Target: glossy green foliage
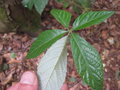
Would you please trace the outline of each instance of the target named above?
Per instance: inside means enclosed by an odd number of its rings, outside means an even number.
[[[77,71],[84,81],[86,83],[90,86],[91,86],[93,90],[102,90],[103,86],[103,68],[102,64],[101,59],[97,51],[86,41],[77,34],[73,34],[75,33],[71,34],[71,38],[70,40],[72,51],[72,53],[74,60],[77,70]]]
[[[27,56],[27,58],[30,58],[28,59],[33,58],[34,58],[38,56],[39,55],[48,48],[55,42],[63,36],[66,32],[67,31],[59,30],[48,30],[44,32],[43,32],[38,36],[37,40],[33,43]]]
[[[38,70],[38,74],[40,79],[41,85],[41,90],[60,90],[60,88],[62,85],[65,79],[67,68],[67,59],[66,44],[67,40],[70,40],[70,42],[72,53],[77,71],[85,83],[89,85],[92,89],[93,90],[103,90],[103,67],[101,59],[99,54],[96,50],[96,49],[91,46],[88,42],[77,34],[74,33],[75,30],[83,29],[83,28],[97,24],[101,23],[102,22],[113,14],[115,13],[111,11],[96,11],[85,13],[81,15],[74,21],[73,26],[71,29],[69,26],[71,18],[71,14],[68,12],[61,10],[53,9],[51,12],[51,13],[56,19],[59,22],[65,27],[69,30],[68,31],[62,30],[49,30],[42,33],[40,35],[34,43],[33,43],[31,48],[27,56],[29,58],[33,58],[37,56],[47,49],[48,48],[49,48],[42,60],[39,64]],[[63,36],[67,33],[67,37],[64,37]],[[64,38],[60,39],[62,37],[63,37]]]
[[[25,7],[30,9],[30,11],[33,7],[35,0],[23,0],[22,3],[24,6]]]
[[[92,11],[90,12],[84,13],[77,17],[78,18],[74,21],[73,26],[73,30],[78,30],[83,29],[90,26],[97,24],[98,24],[104,21],[108,18],[114,14],[114,12],[112,11]]]
[[[30,9],[34,8],[32,7],[34,6],[37,12],[40,14],[42,13],[44,9],[48,2],[48,0],[23,0],[22,2],[24,6]]]
[[[61,23],[64,27],[68,28],[69,26],[69,25],[71,18],[71,13],[61,10],[53,9],[52,11],[51,9],[51,13],[55,18],[56,20]]]

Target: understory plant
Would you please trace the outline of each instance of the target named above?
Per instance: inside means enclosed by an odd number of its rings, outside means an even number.
[[[48,3],[49,0],[22,0],[22,5],[23,3],[24,7],[29,8],[31,11],[33,8],[34,7],[37,12],[41,15],[44,9]]]
[[[72,8],[75,12],[80,13],[83,11],[84,12],[88,11],[92,8],[95,3],[96,0],[55,0],[60,3],[61,3],[64,8],[71,7],[72,7]]]
[[[58,3],[62,3],[64,8],[66,8],[70,6],[72,6],[73,10],[79,13],[81,13],[80,10],[81,9],[82,10],[83,8],[83,11],[88,11],[92,6],[95,2],[95,0],[54,0]],[[22,0],[22,5],[23,3],[24,7],[29,8],[31,11],[33,8],[34,7],[37,12],[41,15],[46,6],[50,0]]]
[[[60,90],[60,89],[64,82],[66,77],[67,67],[67,45],[70,42],[71,49],[74,62],[78,73],[82,79],[87,85],[91,87],[92,90],[103,90],[103,66],[102,61],[99,54],[95,48],[91,45],[83,38],[78,34],[74,31],[77,31],[93,25],[98,24],[104,21],[112,15],[115,13],[112,11],[92,11],[84,13],[77,17],[73,23],[72,28],[69,26],[71,18],[72,15],[70,13],[63,10],[52,9],[51,12],[52,16],[68,30],[57,29],[51,30],[47,30],[41,33],[33,43],[27,56],[28,59],[34,58],[38,56],[45,51],[46,51],[46,54],[43,56],[38,65],[37,72],[39,77],[40,83],[40,90]]]

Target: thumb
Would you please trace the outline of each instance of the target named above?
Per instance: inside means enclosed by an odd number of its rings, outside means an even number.
[[[64,84],[60,90],[68,90],[68,88],[67,84]]]
[[[30,71],[28,71],[24,73],[21,78],[20,82],[8,89],[9,90],[38,90],[38,85],[37,76],[35,75],[36,74]]]

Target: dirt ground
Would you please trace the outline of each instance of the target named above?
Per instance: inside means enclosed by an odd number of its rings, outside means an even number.
[[[115,15],[114,15],[110,18],[104,22],[98,25],[93,26],[79,31],[79,34],[83,37],[97,49],[102,57],[104,69],[104,90],[120,90],[120,0],[97,0],[95,4],[93,9],[96,10],[111,10],[116,11]],[[25,71],[30,70],[34,70],[36,73],[36,68],[38,64],[38,61],[42,58],[43,54],[38,57],[34,59],[28,59],[30,60],[25,59],[25,55],[26,56],[31,44],[35,39],[29,35],[23,33],[21,34],[12,33],[8,33],[6,34],[0,34],[0,65],[3,65],[0,69],[0,90],[4,90],[19,81],[21,76]],[[90,90],[88,86],[84,83],[82,81],[76,72],[69,45],[68,47],[68,70],[67,74],[66,83],[68,84],[69,90]],[[42,30],[60,28],[64,28],[49,14],[48,14],[51,8],[60,8],[62,7],[58,5],[50,2],[48,6],[46,8],[42,16]],[[79,15],[75,13],[74,13],[72,22],[77,16]],[[67,8],[67,10],[73,13],[74,12],[70,9],[72,8]]]

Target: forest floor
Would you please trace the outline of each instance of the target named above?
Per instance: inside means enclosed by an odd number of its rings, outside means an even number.
[[[120,90],[120,10],[120,0],[97,0],[94,6],[94,9],[107,10],[116,10],[116,14],[104,22],[102,24],[93,26],[79,31],[79,34],[83,37],[96,48],[99,52],[102,58],[104,69],[104,90]],[[28,59],[30,60],[25,59],[25,57],[31,45],[31,43],[36,39],[26,34],[7,33],[5,34],[0,34],[0,65],[3,65],[0,69],[0,90],[4,90],[19,81],[21,76],[25,71],[32,70],[36,72],[36,69],[39,61],[44,54],[43,54],[38,57],[34,59]],[[76,72],[69,46],[68,47],[68,70],[67,74],[66,83],[68,84],[69,90],[90,90],[88,86],[84,84]],[[42,30],[60,28],[64,29],[63,28],[49,13],[49,7],[55,6],[55,8],[61,8],[61,6],[57,5],[52,5],[54,4],[50,2],[48,6],[46,8],[42,16],[42,26],[43,26]],[[73,16],[73,20],[72,21],[79,15],[75,13]],[[74,12],[70,8],[66,9],[72,13]]]

